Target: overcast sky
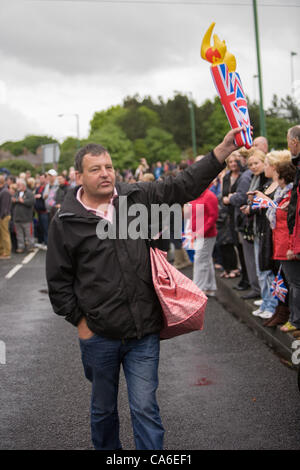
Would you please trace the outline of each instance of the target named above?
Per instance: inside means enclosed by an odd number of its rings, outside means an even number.
[[[76,136],[76,112],[80,117],[80,138],[87,137],[93,113],[121,103],[125,96],[134,94],[172,97],[175,90],[185,93],[191,92],[197,104],[202,104],[205,99],[214,97],[215,91],[209,70],[209,64],[200,58],[200,48],[203,35],[212,21],[216,21],[215,32],[221,40],[225,39],[228,50],[236,56],[237,66],[246,92],[250,97],[258,99],[258,81],[253,77],[257,72],[253,11],[251,0],[218,0],[214,1],[194,0],[136,1],[94,0],[0,0],[0,142],[22,139],[26,134],[48,134],[61,140],[68,136]],[[257,0],[265,108],[270,105],[273,93],[283,97],[291,93],[291,50],[298,53],[293,58],[294,75],[300,103],[300,0]]]

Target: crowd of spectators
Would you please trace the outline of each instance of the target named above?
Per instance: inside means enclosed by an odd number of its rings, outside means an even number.
[[[300,170],[300,125],[288,130],[287,143],[289,150],[269,151],[267,139],[263,137],[255,138],[253,147],[248,150],[244,148],[234,152],[227,158],[227,166],[197,200],[191,202],[190,227],[183,227],[183,241],[171,236],[169,240],[161,240],[161,248],[168,252],[173,244],[174,266],[180,269],[193,265],[193,281],[209,296],[215,296],[217,288],[216,276],[220,275],[224,280],[237,278],[239,282],[233,287],[239,291],[244,291],[243,298],[253,300],[257,308],[252,311],[253,315],[263,318],[265,327],[274,327],[278,325],[283,332],[292,332],[296,338],[300,337],[300,201],[299,191]],[[47,250],[48,227],[57,210],[61,207],[68,190],[76,186],[76,171],[72,168],[59,174],[55,169],[32,177],[29,171],[16,175],[0,174],[0,260],[10,259],[12,251],[19,253],[29,252],[37,248]],[[138,184],[143,181],[152,182],[175,176],[193,162],[183,160],[179,165],[168,161],[149,166],[144,157],[136,170],[116,171],[116,181],[124,181],[130,184]],[[204,223],[201,229],[201,243],[197,245],[196,222],[200,208],[204,209]],[[195,237],[189,237],[188,231]]]
[[[32,252],[36,247],[47,250],[48,232],[49,224],[56,211],[60,208],[68,189],[76,185],[75,172],[73,167],[69,171],[58,174],[56,170],[51,169],[46,173],[42,173],[32,177],[31,172],[27,171],[16,176],[4,174],[0,175],[0,259],[10,259],[12,250],[17,253]]]
[[[263,137],[256,138],[251,149],[241,149],[232,153],[227,160],[227,166],[209,188],[218,198],[218,217],[214,223],[217,233],[213,254],[216,270],[220,270],[220,276],[225,279],[239,278],[239,282],[233,287],[239,291],[246,291],[242,298],[253,300],[256,307],[251,314],[262,318],[264,327],[274,327],[278,325],[283,332],[292,332],[296,338],[300,338],[300,201],[299,192],[300,170],[300,126],[295,126],[288,131],[287,140],[288,150],[277,151],[273,150],[269,152],[267,139]],[[195,256],[194,269],[194,282],[209,295],[215,295],[210,290],[215,283],[207,279],[207,274],[211,269],[206,257],[205,243]],[[199,281],[199,267],[197,263],[201,264],[201,270],[204,274]],[[204,218],[210,219],[209,210]]]

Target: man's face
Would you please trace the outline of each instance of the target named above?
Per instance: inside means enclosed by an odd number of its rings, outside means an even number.
[[[253,143],[253,147],[254,147],[266,153],[268,152],[268,145],[266,140],[262,137],[258,137],[254,139]]]
[[[69,176],[70,180],[75,181],[75,170],[72,170],[69,172]]]
[[[48,180],[50,185],[53,185],[54,184],[56,180],[56,176],[48,174]]]
[[[18,191],[25,191],[26,189],[26,185],[25,185],[21,182],[17,182],[17,187]]]
[[[58,177],[58,183],[59,185],[63,185],[65,184],[65,180],[64,176],[60,175]]]
[[[112,196],[113,194],[115,183],[115,173],[110,155],[107,153],[102,153],[104,154],[94,156],[90,154],[86,154],[83,159],[82,166],[83,164],[83,169],[82,173],[76,172],[79,184],[82,184],[84,191],[90,196],[94,198],[104,199]]]

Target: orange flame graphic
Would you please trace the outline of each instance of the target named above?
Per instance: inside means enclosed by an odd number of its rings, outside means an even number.
[[[205,34],[202,41],[201,48],[201,57],[206,60],[213,64],[213,66],[218,64],[225,63],[228,67],[229,72],[235,71],[236,67],[236,61],[235,56],[228,52],[224,39],[222,42],[216,34],[213,37],[214,41],[214,45],[212,48],[210,44],[212,32],[215,25],[214,21],[208,29]]]

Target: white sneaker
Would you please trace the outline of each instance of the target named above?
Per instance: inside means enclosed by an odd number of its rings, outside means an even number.
[[[261,298],[260,300],[258,300],[254,301],[254,305],[258,306],[262,305],[263,301]]]
[[[261,316],[259,315],[265,312],[259,308],[257,310],[253,311],[252,312],[253,315],[256,316]]]
[[[267,311],[265,311],[258,315],[260,318],[267,319],[271,318],[274,314],[275,313],[265,310]]]
[[[207,297],[214,297],[216,296],[216,292],[212,290],[207,290],[205,291],[205,290],[203,291]]]

